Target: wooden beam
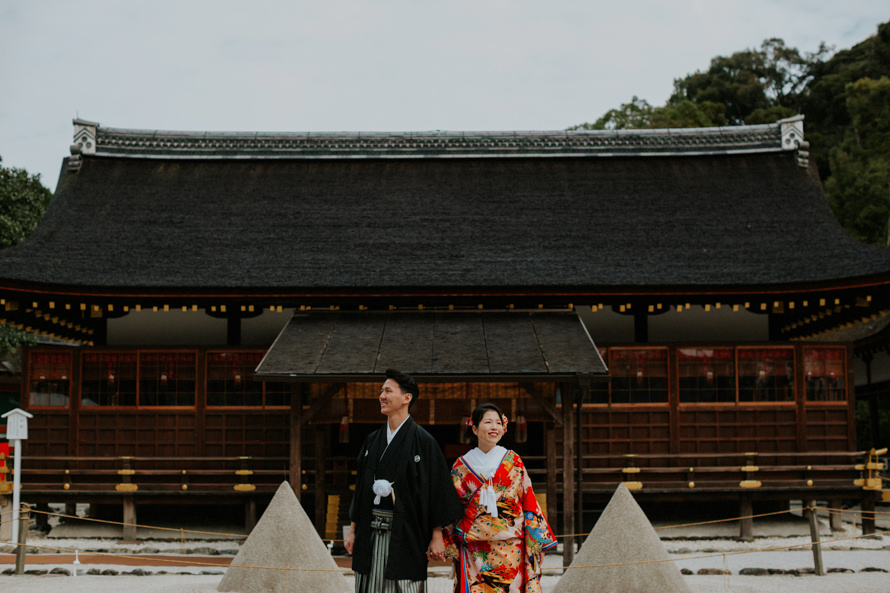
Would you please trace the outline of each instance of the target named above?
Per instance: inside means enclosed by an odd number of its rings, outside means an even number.
[[[306,423],[310,422],[317,413],[340,391],[345,387],[345,383],[331,383],[325,390],[303,415],[302,422]]]
[[[520,383],[519,386],[528,393],[531,398],[542,407],[543,410],[558,424],[562,424],[563,421],[558,410],[552,401],[542,394],[533,383]]]

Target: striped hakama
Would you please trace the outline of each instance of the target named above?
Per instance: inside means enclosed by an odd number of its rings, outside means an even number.
[[[371,543],[372,547],[371,570],[369,574],[355,572],[355,593],[426,593],[426,581],[400,580],[390,580],[384,578],[387,563],[393,517],[392,511],[373,509],[371,524]]]

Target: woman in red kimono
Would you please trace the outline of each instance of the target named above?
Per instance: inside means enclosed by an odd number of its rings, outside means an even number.
[[[542,589],[540,579],[544,551],[555,546],[557,542],[535,497],[530,479],[521,458],[498,444],[506,431],[507,419],[494,404],[482,404],[473,411],[470,425],[479,445],[456,461],[452,469],[452,481],[465,509],[463,517],[451,529],[449,550],[454,558],[456,571],[455,593],[540,593]]]

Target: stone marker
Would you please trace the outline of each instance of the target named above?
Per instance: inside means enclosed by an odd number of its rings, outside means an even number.
[[[692,593],[674,562],[661,562],[645,564],[625,564],[636,562],[669,559],[668,555],[660,539],[648,519],[631,494],[622,482],[615,491],[610,501],[578,552],[571,566],[567,569],[554,588],[552,593],[577,593],[593,591],[608,591],[612,593],[650,593],[655,592]],[[598,566],[612,564],[616,566]]]
[[[353,588],[343,574],[343,569],[338,568],[328,549],[315,530],[289,484],[286,480],[281,485],[269,505],[232,562],[216,589],[221,592],[254,593],[351,593]],[[267,567],[311,570],[274,570],[252,567]]]

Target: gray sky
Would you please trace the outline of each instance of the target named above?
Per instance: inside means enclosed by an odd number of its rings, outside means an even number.
[[[198,131],[306,131],[555,130],[592,121],[636,95],[660,106],[670,96],[673,80],[708,67],[710,58],[760,46],[763,40],[775,36],[804,52],[814,52],[822,40],[840,51],[874,34],[879,23],[890,19],[887,0],[437,0],[287,0],[283,1],[177,0],[0,0],[0,152],[4,166],[26,168],[53,190],[73,136],[71,120],[77,116],[109,127]]]

